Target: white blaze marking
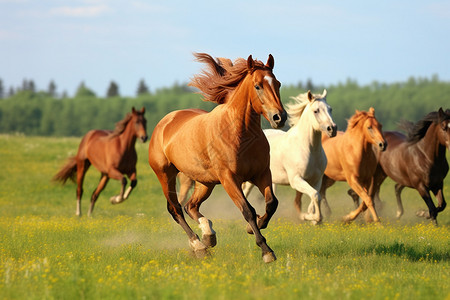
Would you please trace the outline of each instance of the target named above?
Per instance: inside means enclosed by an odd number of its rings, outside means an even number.
[[[272,88],[273,86],[273,77],[269,76],[266,75],[264,78],[268,83]]]

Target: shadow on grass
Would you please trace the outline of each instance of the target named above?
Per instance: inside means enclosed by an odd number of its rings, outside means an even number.
[[[375,245],[374,247],[370,247],[361,249],[361,253],[373,253],[379,255],[391,255],[399,257],[405,257],[413,261],[450,261],[450,253],[448,252],[436,253],[432,247],[426,247],[422,249],[417,249],[411,246],[407,246],[403,243],[394,242],[390,244]]]

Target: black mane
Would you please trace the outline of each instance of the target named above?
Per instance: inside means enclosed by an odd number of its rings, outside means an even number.
[[[407,121],[401,121],[400,127],[407,132],[407,142],[412,143],[416,143],[422,139],[425,135],[429,128],[433,123],[438,124],[439,122],[439,115],[437,111],[433,111],[428,114],[420,120],[414,124],[414,123]],[[446,118],[450,119],[450,109],[445,110]]]

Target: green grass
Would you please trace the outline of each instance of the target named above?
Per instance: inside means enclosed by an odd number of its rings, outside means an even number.
[[[95,209],[93,218],[86,218],[90,194],[95,188],[100,175],[93,167],[86,177],[82,219],[75,217],[75,185],[70,183],[62,187],[49,181],[69,155],[75,155],[80,138],[47,138],[0,135],[1,184],[0,195],[0,299],[237,299],[300,299],[447,299],[450,295],[450,229],[450,214],[448,209],[438,216],[439,228],[415,216],[415,211],[426,206],[415,190],[405,189],[403,193],[405,214],[400,221],[395,220],[395,201],[393,183],[388,180],[382,187],[381,196],[386,205],[381,214],[383,226],[366,224],[362,217],[349,225],[342,225],[339,219],[353,208],[345,183],[339,183],[328,190],[328,199],[334,214],[320,227],[298,221],[293,205],[294,194],[288,187],[280,187],[276,193],[281,203],[274,218],[263,233],[279,260],[267,265],[262,262],[260,249],[255,245],[254,237],[245,233],[245,222],[239,211],[219,186],[203,207],[204,214],[213,221],[219,243],[204,260],[195,258],[189,248],[186,234],[170,217],[158,182],[147,162],[147,144],[137,144],[138,156],[138,184],[130,199],[119,205],[111,205],[108,199],[120,190],[119,182],[111,181],[101,195]],[[255,190],[249,199],[261,214],[263,206]],[[450,180],[446,178],[445,197],[450,200]],[[199,232],[194,222],[189,219],[191,226]]]

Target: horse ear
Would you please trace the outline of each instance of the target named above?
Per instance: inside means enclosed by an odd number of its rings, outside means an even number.
[[[324,98],[326,98],[327,94],[327,90],[325,88],[321,97]]]
[[[442,129],[445,130],[446,130],[448,125],[443,121],[447,118],[446,117],[445,113],[442,108],[441,106],[438,111],[438,121],[441,126]]]
[[[141,113],[144,114],[145,112],[145,107],[143,106],[141,110]]]
[[[132,113],[135,113],[136,111],[134,105],[132,108]]]
[[[370,113],[373,117],[375,113],[375,111],[373,107],[372,107],[370,107],[369,111],[369,115]]]
[[[252,58],[252,54],[251,56],[250,54],[247,60],[247,66],[249,70],[252,70],[254,66],[254,62]]]
[[[438,111],[438,118],[439,122],[440,122],[445,119],[445,114],[441,106]]]
[[[273,70],[274,66],[274,59],[272,55],[270,53],[268,59],[268,60],[266,64],[266,68],[267,67],[272,70]]]
[[[310,102],[314,100],[314,98],[310,90],[308,90],[307,95],[307,97]]]

